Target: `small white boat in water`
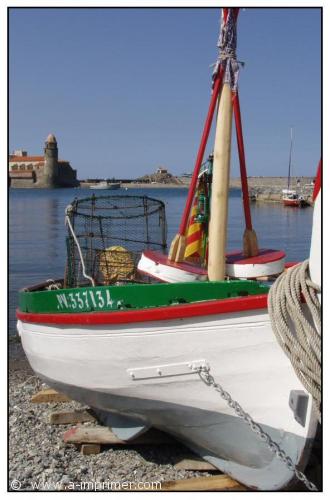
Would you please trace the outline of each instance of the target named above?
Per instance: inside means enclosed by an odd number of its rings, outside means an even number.
[[[307,200],[301,193],[301,188],[299,195],[296,189],[291,189],[292,161],[293,135],[293,127],[290,130],[290,147],[289,162],[288,173],[287,188],[282,190],[282,197],[283,205],[288,207],[292,207],[301,208],[308,206]]]
[[[102,181],[100,182],[89,186],[91,190],[92,189],[95,190],[95,189],[100,190],[112,190],[119,189],[120,187],[120,183],[115,183],[107,181]]]

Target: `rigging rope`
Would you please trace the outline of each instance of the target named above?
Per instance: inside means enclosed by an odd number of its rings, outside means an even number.
[[[314,406],[320,422],[321,414],[320,408],[321,400],[321,307],[317,295],[321,290],[319,286],[311,280],[309,273],[309,262],[307,260],[291,268],[277,279],[271,288],[268,297],[268,309],[273,330],[281,347],[289,359],[298,377],[306,389],[312,395]],[[306,304],[302,304],[301,295],[304,297]]]

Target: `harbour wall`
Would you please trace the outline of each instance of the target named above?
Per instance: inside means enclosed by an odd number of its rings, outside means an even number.
[[[280,202],[282,199],[282,190],[287,188],[287,177],[248,177],[249,194],[251,199],[262,202]],[[292,177],[290,183],[290,189],[296,190],[298,194],[303,195],[308,203],[312,204],[312,197],[314,185],[313,184],[314,177]],[[230,187],[235,188],[241,188],[241,182],[239,178],[231,179]]]

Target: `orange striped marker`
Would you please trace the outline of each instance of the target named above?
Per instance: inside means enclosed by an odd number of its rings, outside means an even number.
[[[203,232],[202,228],[202,224],[195,221],[195,218],[197,214],[198,202],[198,196],[195,196],[194,202],[191,213],[187,232],[186,237],[186,247],[184,255],[184,259],[193,256],[201,256],[202,254]]]

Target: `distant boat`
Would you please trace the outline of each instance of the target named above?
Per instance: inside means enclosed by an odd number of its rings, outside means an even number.
[[[284,206],[298,207],[299,208],[307,206],[308,204],[304,196],[300,195],[296,192],[296,190],[285,189],[281,191],[283,195],[282,198]]]
[[[291,168],[292,158],[293,136],[293,128],[291,128],[291,135],[290,148],[289,161],[288,174],[287,189],[282,189],[282,198],[284,206],[301,208],[307,206],[308,204],[304,196],[298,194],[297,191],[290,188],[291,180]]]
[[[102,181],[96,184],[90,185],[90,189],[114,190],[120,188],[120,183],[112,183],[108,181]]]

